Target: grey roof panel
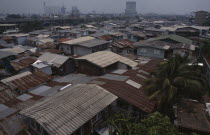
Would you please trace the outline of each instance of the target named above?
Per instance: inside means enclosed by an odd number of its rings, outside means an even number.
[[[17,99],[22,100],[20,101],[25,101],[33,97],[33,96],[27,94],[23,94],[23,95],[17,97]]]
[[[118,74],[122,74],[126,72],[128,70],[121,69],[119,69],[112,72],[113,73]]]
[[[107,74],[105,75],[100,77],[100,78],[105,79],[117,81],[124,81],[128,79],[129,77],[128,76],[124,76],[111,74]]]
[[[144,79],[148,79],[148,78],[140,74],[137,74],[137,76],[143,78]]]
[[[46,86],[41,86],[29,92],[36,95],[39,95],[44,92],[51,88],[52,87]]]
[[[89,40],[84,42],[79,43],[78,45],[89,48],[101,45],[109,43],[109,42],[104,40],[98,39],[91,39],[93,40]]]
[[[82,74],[71,74],[58,78],[56,78],[55,81],[60,82],[72,83],[72,85],[74,85],[82,83],[87,83],[97,78],[98,77],[93,76],[89,76]]]
[[[0,59],[5,58],[9,56],[13,56],[17,55],[17,54],[7,51],[1,51],[0,55]]]
[[[141,84],[137,83],[134,81],[129,79],[129,80],[126,81],[126,83],[138,89],[142,86]]]
[[[41,96],[47,97],[46,96],[48,97],[56,94],[57,92],[58,94],[58,90],[59,90],[64,86],[57,86],[53,87],[39,94]]]
[[[89,83],[91,83],[99,85],[103,85],[107,83],[106,82],[94,80]]]
[[[6,109],[8,109],[8,107],[3,104],[0,104],[0,112]]]
[[[0,112],[0,120],[7,117],[8,116],[16,112],[17,110],[10,108],[8,108]]]

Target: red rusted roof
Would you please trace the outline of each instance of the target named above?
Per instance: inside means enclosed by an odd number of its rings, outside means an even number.
[[[134,48],[136,47],[132,44],[134,43],[129,40],[125,39],[122,40],[111,43],[113,44],[111,45],[119,48],[123,48],[128,47]]]
[[[53,43],[48,42],[43,44],[37,45],[38,48],[46,49],[49,48],[55,48],[57,46]]]
[[[7,86],[3,84],[0,84],[0,104],[4,104],[8,106],[12,106],[16,101],[15,102],[15,97],[18,95]]]
[[[194,100],[182,99],[178,105],[177,107],[176,114],[177,112],[177,117],[176,122],[177,120],[177,125],[182,128],[189,129],[193,131],[197,131],[201,133],[208,134],[210,134],[210,128],[209,124],[210,122],[210,118],[206,108],[204,104],[200,103],[199,102]]]
[[[105,84],[99,85],[104,88],[110,92],[123,99],[129,103],[146,112],[151,112],[154,110],[155,104],[153,101],[149,100],[149,99],[144,92],[145,86],[144,87],[145,79],[137,75],[141,75],[147,78],[149,78],[151,77],[149,73],[151,73],[156,68],[159,63],[163,61],[162,59],[152,59],[147,63],[143,65],[138,65],[139,69],[133,69],[129,70],[122,74],[122,76],[129,76],[129,79],[137,83],[142,85],[139,89],[132,86],[128,84],[124,81],[116,81],[105,79],[100,78],[95,80],[106,82]],[[147,73],[139,72],[140,70],[145,72]]]
[[[30,64],[33,64],[37,59],[33,57],[25,57],[23,58],[12,61],[11,61],[10,65],[11,64],[16,71],[26,68],[28,68],[28,67],[32,65]]]
[[[100,36],[99,38],[104,40],[109,41],[113,39],[111,36],[107,35],[102,35],[104,36]]]
[[[58,40],[59,43],[71,40],[73,39],[71,39],[62,38]]]
[[[55,49],[51,48],[53,49],[47,49],[42,52],[47,52],[59,54],[63,53],[63,51],[61,50]]]
[[[34,74],[30,74],[26,76],[16,79],[7,83],[7,85],[11,87],[12,88],[16,89],[16,88],[21,91],[27,91],[27,90],[40,85],[53,79],[53,77],[43,72],[39,71],[36,72],[32,73]]]

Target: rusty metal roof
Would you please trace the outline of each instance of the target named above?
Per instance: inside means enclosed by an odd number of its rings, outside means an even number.
[[[210,119],[206,110],[206,107],[202,104],[197,101],[193,100],[183,99],[180,102],[180,104],[178,104],[176,112],[177,114],[177,118],[175,122],[178,126],[184,128],[189,129],[194,131],[198,131],[203,133],[210,134]]]
[[[34,57],[23,57],[25,58],[21,58],[16,60],[11,61],[11,63],[10,63],[16,71],[26,68],[30,67],[32,63],[33,64],[37,59]]]
[[[113,40],[113,38],[111,36],[107,35],[103,35],[99,37],[98,38],[108,41]]]
[[[17,89],[21,91],[26,91],[32,88],[40,85],[53,79],[53,77],[47,74],[40,71],[38,71],[31,74],[29,71],[30,74],[26,74],[23,76],[19,76],[16,78],[9,79],[9,81],[6,77],[7,80],[5,82],[5,78],[2,82],[3,82],[11,88],[13,89]]]
[[[14,100],[17,95],[14,91],[13,91],[7,86],[3,84],[0,84],[0,104],[5,104],[10,106],[10,105],[14,103]]]
[[[129,40],[125,39],[118,41],[112,43],[111,45],[119,48],[124,48],[127,47],[134,48],[136,47],[132,44],[134,43]]]
[[[98,81],[103,82],[100,86],[117,96],[122,99],[123,99],[129,103],[146,112],[151,112],[154,110],[155,104],[155,103],[150,100],[149,99],[144,92],[145,87],[144,83],[146,79],[152,77],[147,73],[151,73],[156,68],[159,63],[163,61],[162,59],[153,59],[142,65],[138,65],[138,68],[134,69],[131,69],[127,71],[122,74],[119,75],[124,76],[128,76],[128,78],[126,80],[122,81],[117,81],[112,79],[104,78],[99,78],[94,80]],[[93,81],[89,83],[94,83],[94,81]],[[117,73],[111,73],[114,74],[119,74]]]

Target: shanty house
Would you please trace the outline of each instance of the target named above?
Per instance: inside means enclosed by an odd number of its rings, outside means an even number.
[[[55,54],[53,53],[45,52],[47,53],[45,53],[38,58],[38,61],[41,63],[43,63],[43,65],[50,65],[53,73],[54,74],[64,75],[74,72],[75,68],[75,65],[74,60],[67,56]],[[43,66],[45,67],[47,66]]]
[[[134,54],[135,46],[132,44],[134,43],[129,40],[125,39],[123,40],[122,40],[111,43],[111,48],[112,52],[120,54]]]
[[[134,61],[129,59],[114,53],[109,51],[101,51],[94,53],[84,56],[77,58],[76,58],[78,66],[78,71],[81,73],[92,75],[96,75],[99,76],[117,69],[130,69],[138,65],[139,64]]]
[[[127,36],[130,41],[134,42],[138,42],[138,41],[147,39],[147,38],[146,34],[142,33],[143,32],[133,31],[128,31]]]
[[[123,33],[119,32],[113,32],[109,34],[113,39],[113,41],[116,41],[124,39],[123,38]]]
[[[32,72],[33,70],[32,66],[30,65],[33,64],[37,59],[35,57],[31,57],[27,56],[29,57],[25,57],[14,60],[10,62],[11,65],[16,73],[20,73],[28,71]]]
[[[155,27],[150,27],[152,28],[148,28],[144,29],[145,33],[147,34],[151,34],[157,36],[161,36],[169,34],[168,33],[166,30],[154,28]]]
[[[94,83],[98,85],[117,96],[118,96],[115,106],[111,107],[113,108],[113,112],[117,112],[121,111],[122,112],[127,113],[138,119],[139,118],[144,118],[144,116],[148,114],[153,112],[155,109],[155,102],[151,101],[145,92],[145,80],[149,79],[151,77],[150,73],[154,71],[158,64],[163,61],[162,59],[158,59],[156,58],[152,59],[139,57],[137,60],[139,61],[139,65],[133,69],[126,70],[124,69],[118,69],[114,71],[99,77],[95,79],[88,83]]]
[[[189,39],[178,35],[172,34],[170,35],[162,36],[155,38],[153,38],[146,40],[150,42],[151,41],[162,41],[170,43],[179,43],[188,44],[192,44],[193,42],[193,41]]]
[[[23,118],[25,122],[28,126],[34,133],[34,134],[41,135],[89,135],[94,133],[95,129],[99,127],[104,121],[106,117],[111,109],[112,102],[113,104],[117,98],[117,97],[101,87],[94,84],[80,84],[68,87],[57,93],[57,94],[47,98],[44,100],[26,109],[21,111],[20,114]]]
[[[137,55],[140,56],[150,57],[157,58],[163,58],[167,57],[167,50],[171,49],[170,48],[170,47],[167,43],[160,41],[149,42],[143,41],[144,42],[139,42],[135,43],[135,45],[137,48]]]
[[[29,34],[23,34],[20,33],[16,34],[11,34],[6,36],[8,37],[12,37],[14,40],[14,44],[21,45],[25,45],[27,41],[27,36],[28,38]]]
[[[65,54],[73,55],[77,55],[81,56],[93,53],[98,51],[102,51],[108,49],[109,47],[109,42],[108,42],[104,40],[93,38],[95,37],[85,36],[87,37],[83,37],[68,41],[64,42],[59,45],[59,49],[64,51]]]

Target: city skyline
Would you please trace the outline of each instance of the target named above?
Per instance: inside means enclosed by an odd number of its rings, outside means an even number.
[[[90,0],[87,2],[84,0],[62,0],[58,1],[54,0],[18,0],[18,3],[14,0],[1,0],[0,8],[0,12],[5,11],[5,13],[35,13],[40,14],[44,13],[43,4],[45,1],[47,5],[52,6],[60,6],[64,5],[67,9],[67,11],[71,11],[72,6],[76,6],[80,9],[82,13],[88,13],[93,11],[94,10],[98,13],[124,13],[126,5],[127,0],[117,0],[113,1],[109,0],[104,1],[102,0]],[[208,5],[210,5],[210,1],[208,0],[196,1],[198,0],[184,0],[186,1],[178,0],[149,0],[145,1],[143,0],[140,0],[136,1],[137,8],[137,12],[143,14],[147,13],[168,14],[189,14],[196,11],[201,10],[205,10],[210,11]]]

